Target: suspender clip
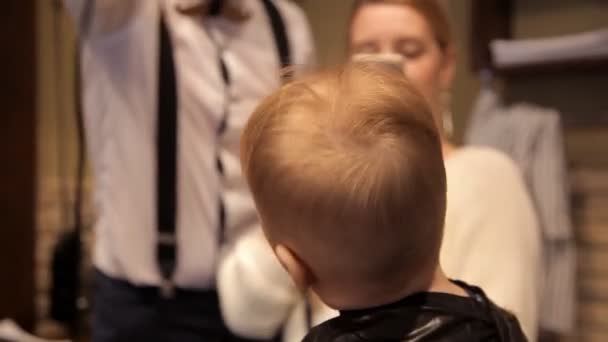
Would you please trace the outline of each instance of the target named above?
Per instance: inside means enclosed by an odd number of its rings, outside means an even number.
[[[159,232],[158,235],[158,244],[168,246],[175,246],[176,242],[176,239],[174,234],[173,233]]]
[[[171,279],[162,279],[160,286],[160,294],[163,299],[170,299],[175,297],[175,287]]]

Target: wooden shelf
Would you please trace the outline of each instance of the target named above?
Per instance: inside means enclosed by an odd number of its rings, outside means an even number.
[[[490,43],[496,39],[513,39],[512,23],[515,10],[515,0],[472,0],[472,7],[471,52],[472,70],[476,72],[485,69],[493,69],[498,75],[508,77],[517,77],[547,75],[556,73],[563,74],[573,73],[608,72],[608,57],[583,59],[564,62],[533,63],[501,68],[493,65],[490,49]]]
[[[608,73],[608,57],[603,57],[601,58],[591,58],[565,61],[536,63],[524,64],[506,67],[498,67],[494,69],[499,75],[509,77],[518,77],[553,74],[557,73],[561,74],[576,73]]]

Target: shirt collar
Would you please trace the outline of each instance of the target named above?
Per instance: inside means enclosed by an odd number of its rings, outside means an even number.
[[[200,8],[209,4],[211,0],[174,0],[174,3],[178,10],[182,12],[193,12]],[[244,0],[224,0],[230,2],[230,5],[240,9],[243,12],[250,12],[251,8],[248,2]]]

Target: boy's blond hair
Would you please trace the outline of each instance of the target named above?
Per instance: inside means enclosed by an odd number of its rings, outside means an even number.
[[[362,283],[380,285],[384,282],[392,282],[437,264],[446,204],[446,183],[440,141],[428,106],[422,97],[403,76],[389,67],[374,63],[354,62],[338,68],[315,73],[284,86],[261,103],[250,119],[241,140],[241,156],[243,169],[251,190],[267,237],[272,245],[283,244],[293,251],[312,271],[316,281],[346,284]]]

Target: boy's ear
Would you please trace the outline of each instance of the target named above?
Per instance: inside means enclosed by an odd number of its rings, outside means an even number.
[[[308,266],[291,250],[287,247],[281,244],[275,245],[274,251],[278,259],[282,265],[290,275],[299,289],[303,291],[307,290],[313,282],[313,275]]]

